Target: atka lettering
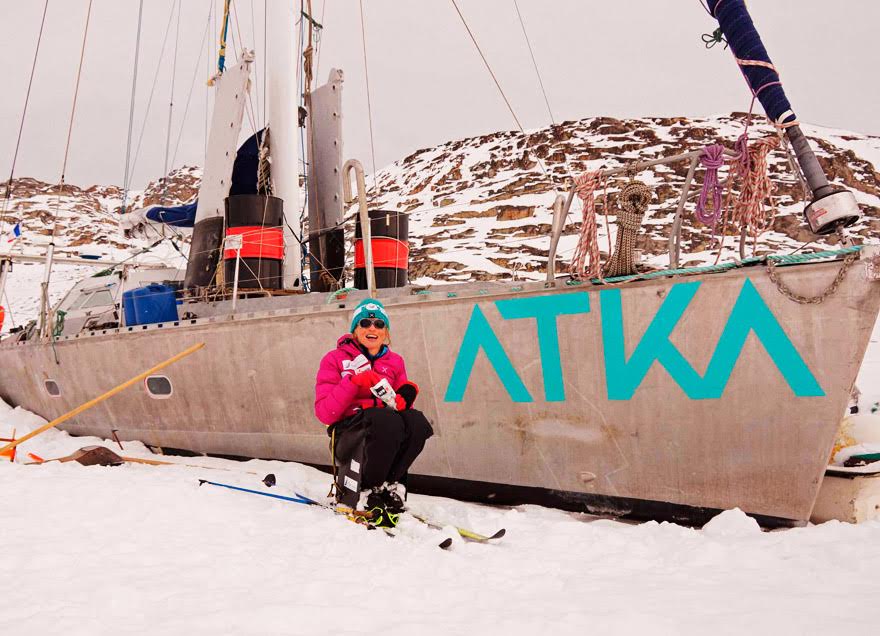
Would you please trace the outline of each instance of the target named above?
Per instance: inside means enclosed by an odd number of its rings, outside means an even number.
[[[799,397],[823,396],[824,392],[799,353],[750,280],[746,279],[732,309],[704,374],[700,375],[669,339],[700,286],[700,281],[674,284],[630,355],[626,356],[621,293],[618,288],[599,292],[606,387],[608,400],[630,400],[654,363],[658,362],[690,399],[716,399],[721,397],[749,334],[753,333],[794,394]],[[557,316],[590,313],[590,297],[585,291],[496,301],[495,305],[504,320],[535,319],[545,400],[549,402],[565,401],[565,394],[557,325]],[[474,305],[453,369],[445,395],[446,402],[462,402],[478,353],[482,350],[513,402],[530,402],[534,401],[479,306]]]

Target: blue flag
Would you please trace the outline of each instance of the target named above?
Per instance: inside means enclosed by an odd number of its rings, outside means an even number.
[[[8,240],[8,242],[12,242],[16,239],[20,237],[21,233],[21,222],[17,222],[12,231],[12,236]]]

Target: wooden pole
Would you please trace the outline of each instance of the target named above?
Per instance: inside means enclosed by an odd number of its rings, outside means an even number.
[[[108,391],[100,396],[81,405],[0,449],[1,454],[79,414],[99,403],[107,399],[147,377],[204,347],[206,343],[198,343],[178,354]]]

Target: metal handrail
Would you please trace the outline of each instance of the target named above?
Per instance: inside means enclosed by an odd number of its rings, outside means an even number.
[[[553,283],[555,278],[555,259],[559,240],[565,223],[565,219],[574,197],[574,189],[569,192],[567,199],[560,194],[557,194],[553,206],[553,218],[551,232],[551,241],[548,253],[548,258],[546,282],[548,285]]]
[[[354,170],[357,186],[357,199],[359,206],[359,215],[364,246],[365,262],[368,290],[370,297],[375,297],[376,285],[371,238],[371,229],[367,203],[364,173],[363,165],[356,159],[346,161],[342,169],[343,193],[346,207],[354,201],[351,191],[350,171]]]
[[[600,171],[600,177],[606,177],[621,174],[632,174],[653,166],[669,164],[681,161],[689,160],[690,164],[686,179],[682,187],[668,242],[670,268],[677,268],[680,259],[681,225],[683,211],[691,188],[696,170],[703,152],[701,149],[668,157],[629,164],[622,167]],[[555,258],[555,247],[559,239],[556,227],[556,213],[554,204],[554,222],[551,237],[551,248]],[[567,199],[564,208],[564,218],[567,214],[575,194],[575,189],[573,185],[569,190]],[[728,157],[739,157],[738,153],[732,150],[724,148],[724,155]],[[552,281],[551,272],[555,270],[555,264],[548,264],[548,282]],[[562,231],[560,226],[558,233]]]

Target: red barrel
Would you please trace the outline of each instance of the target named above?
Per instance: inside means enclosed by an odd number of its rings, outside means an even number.
[[[284,253],[283,232],[283,201],[276,197],[254,194],[230,195],[226,200],[226,237],[240,235],[242,243],[240,254],[238,281],[239,288],[251,288],[278,289],[282,288],[282,265]],[[230,287],[233,283],[238,250],[226,247],[223,252],[225,281]]]
[[[395,211],[369,210],[372,252],[377,288],[404,287],[408,281],[407,273],[409,256],[408,235],[408,215]],[[366,264],[359,216],[357,216],[355,233],[355,262],[354,285],[360,289],[367,289]]]

